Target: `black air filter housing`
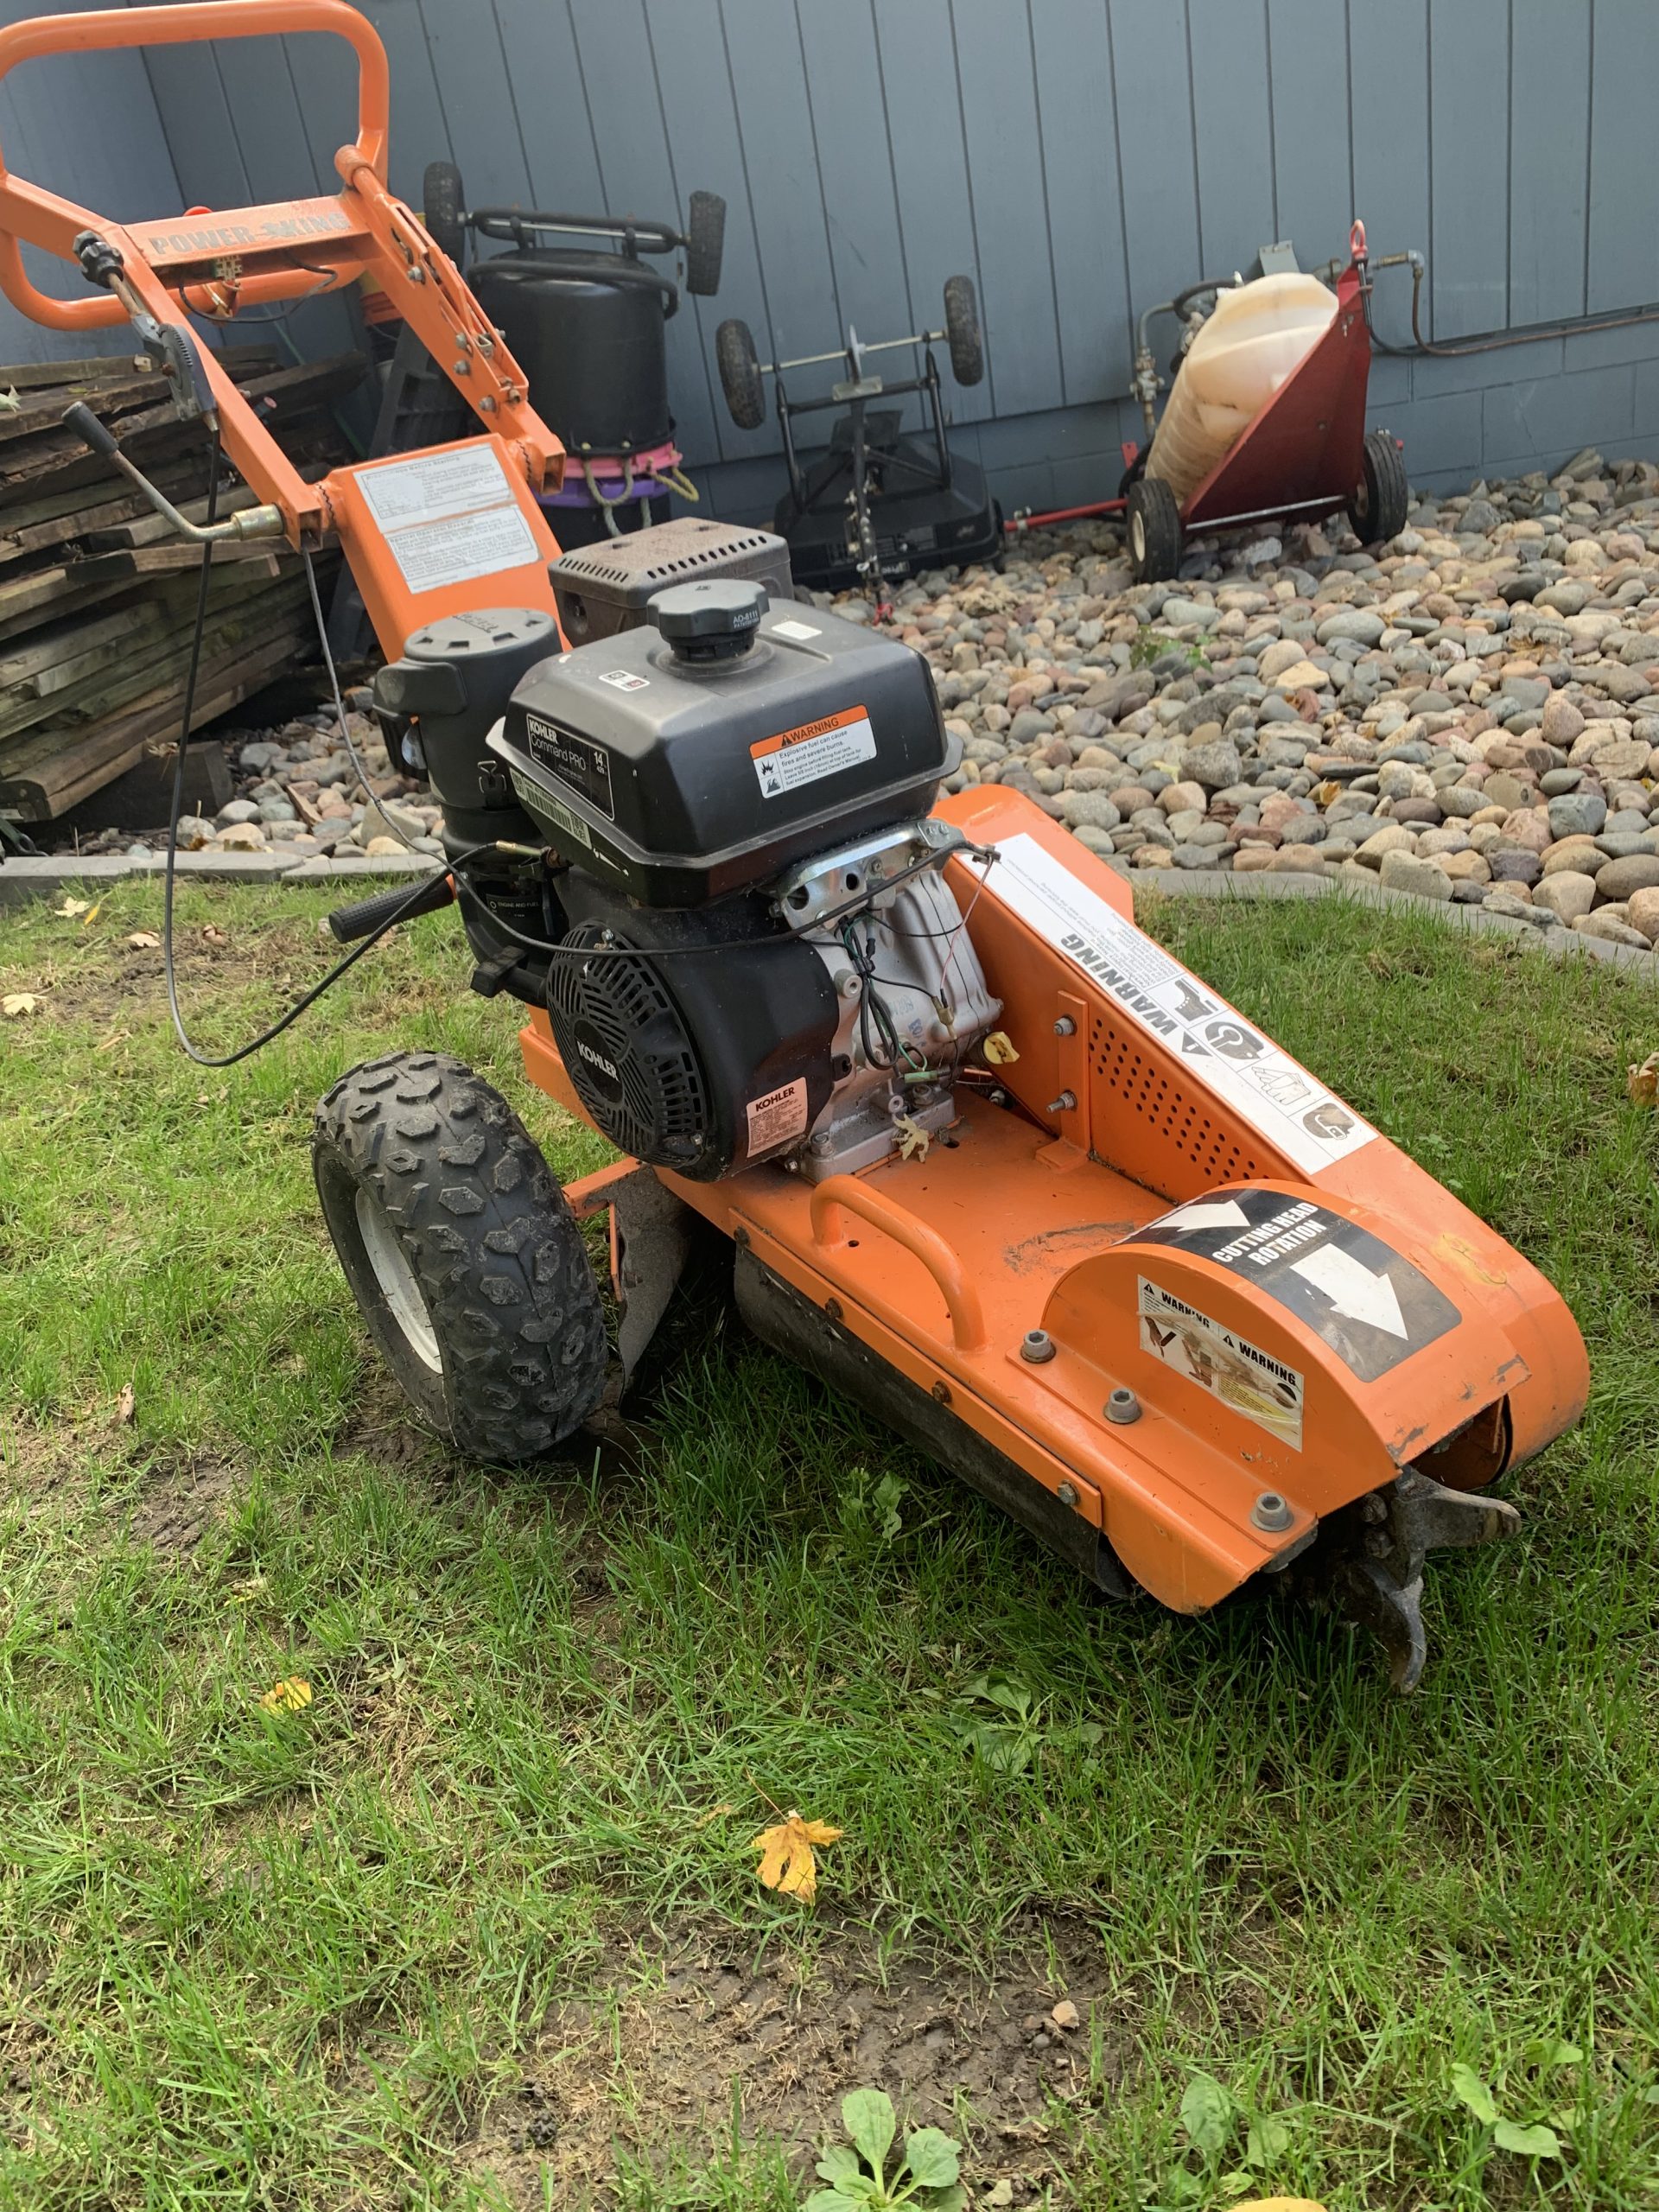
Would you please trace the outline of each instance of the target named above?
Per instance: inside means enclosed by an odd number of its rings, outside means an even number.
[[[928,810],[957,753],[944,733],[928,664],[907,647],[811,607],[769,607],[760,587],[727,581],[683,585],[654,596],[649,611],[661,628],[632,629],[543,662],[519,683],[491,745],[507,766],[518,797],[563,859],[650,907],[692,908],[772,880],[798,859]]]
[[[773,604],[793,598],[789,550],[784,539],[766,530],[698,517],[682,517],[567,552],[549,566],[562,630],[571,646],[582,645],[645,623],[647,603],[657,592],[682,582],[716,576],[745,578],[762,583]]]

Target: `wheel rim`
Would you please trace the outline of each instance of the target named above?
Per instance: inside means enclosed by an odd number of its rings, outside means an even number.
[[[1356,513],[1362,518],[1369,518],[1371,505],[1369,477],[1363,476],[1356,490],[1354,504]]]
[[[367,1260],[391,1316],[414,1353],[435,1375],[443,1371],[439,1346],[425,1300],[388,1216],[372,1192],[359,1185],[355,1195],[355,1217]]]
[[[1144,563],[1146,556],[1146,532],[1144,517],[1139,512],[1135,512],[1131,518],[1130,528],[1130,540],[1132,552],[1136,563]]]

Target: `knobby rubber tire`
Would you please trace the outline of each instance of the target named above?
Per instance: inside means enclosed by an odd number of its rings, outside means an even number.
[[[505,1099],[463,1064],[445,1055],[400,1053],[361,1065],[341,1078],[316,1109],[312,1159],[321,1207],[344,1271],[372,1336],[415,1408],[467,1456],[512,1461],[543,1456],[578,1427],[598,1404],[605,1385],[608,1350],[600,1299],[579,1227],[543,1155]],[[378,1204],[416,1282],[442,1363],[435,1374],[400,1323],[367,1252],[356,1203],[360,1188]]]

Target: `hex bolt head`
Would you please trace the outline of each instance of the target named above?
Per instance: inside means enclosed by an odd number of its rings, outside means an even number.
[[[1386,1519],[1388,1511],[1387,1503],[1380,1493],[1374,1491],[1366,1495],[1360,1502],[1360,1513],[1362,1520],[1368,1524],[1380,1523]]]
[[[1053,1034],[1062,1037],[1068,1037],[1076,1033],[1077,1025],[1075,1020],[1068,1015],[1062,1015],[1055,1020],[1053,1026]]]
[[[1113,1390],[1106,1402],[1104,1409],[1106,1421],[1116,1425],[1127,1425],[1140,1420],[1142,1411],[1141,1403],[1135,1391],[1125,1387],[1120,1387]]]
[[[1023,1360],[1031,1363],[1044,1363],[1056,1357],[1057,1347],[1049,1334],[1040,1327],[1027,1331],[1020,1343],[1020,1356]]]
[[[1075,1484],[1066,1479],[1059,1484],[1057,1495],[1060,1503],[1068,1507],[1076,1507],[1078,1501],[1078,1493]]]
[[[1259,1529],[1269,1532],[1281,1532],[1293,1526],[1295,1516],[1294,1510],[1287,1499],[1276,1491],[1264,1491],[1257,1496],[1249,1515],[1250,1522]]]
[[[1046,1111],[1054,1114],[1075,1110],[1077,1102],[1075,1095],[1070,1089],[1061,1090],[1057,1097],[1048,1103]]]

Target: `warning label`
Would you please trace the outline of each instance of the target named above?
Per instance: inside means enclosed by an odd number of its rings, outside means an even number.
[[[781,796],[798,787],[874,759],[877,750],[873,728],[866,710],[861,705],[755,742],[750,749],[762,794],[767,798]]]
[[[435,589],[531,563],[539,558],[536,540],[493,448],[485,442],[359,469],[355,479],[410,590],[417,592]]]
[[[1459,1324],[1459,1309],[1421,1271],[1386,1243],[1348,1219],[1312,1201],[1247,1187],[1187,1203],[1144,1226],[1132,1240],[1197,1254],[1230,1270],[1284,1306],[1332,1347],[1361,1381],[1371,1382]]]
[[[1092,979],[1131,1020],[1181,1056],[1195,1082],[1217,1094],[1301,1170],[1315,1172],[1374,1140],[1376,1132],[1067,869],[1027,834],[1002,841],[997,863],[986,875],[985,887]]]
[[[1272,1357],[1155,1283],[1141,1277],[1138,1281],[1139,1333],[1142,1349],[1294,1449],[1303,1449],[1304,1377],[1300,1372]]]
[[[807,1127],[807,1084],[804,1077],[772,1090],[747,1103],[747,1154],[751,1159],[804,1134]]]

